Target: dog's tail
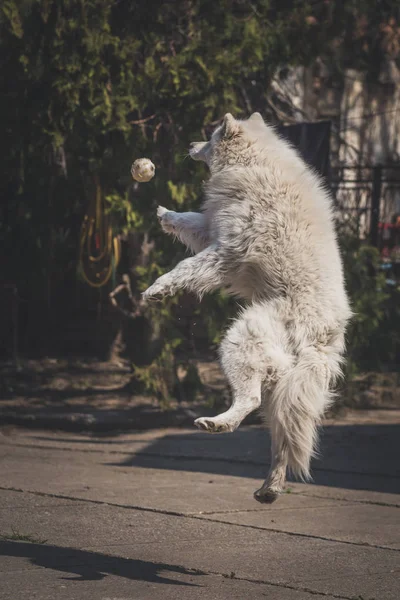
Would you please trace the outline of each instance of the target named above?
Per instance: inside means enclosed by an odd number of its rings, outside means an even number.
[[[296,362],[278,381],[271,395],[270,416],[270,426],[273,431],[273,436],[287,451],[289,469],[294,475],[303,480],[310,480],[310,460],[316,454],[317,440],[317,427],[324,412],[331,403],[334,395],[329,389],[330,385],[341,373],[340,365],[342,361],[339,350],[334,346],[318,346],[312,345],[304,348],[300,351]]]

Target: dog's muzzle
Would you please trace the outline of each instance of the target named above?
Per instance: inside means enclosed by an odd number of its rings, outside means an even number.
[[[192,142],[190,146],[189,153],[190,157],[195,160],[201,160],[205,161],[206,157],[206,155],[205,151],[207,146],[207,142]]]

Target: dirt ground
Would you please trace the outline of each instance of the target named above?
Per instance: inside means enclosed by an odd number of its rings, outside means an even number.
[[[168,426],[172,424],[186,424],[201,413],[201,408],[213,406],[214,410],[220,409],[228,403],[229,393],[217,362],[197,362],[197,368],[204,387],[192,402],[173,399],[167,403],[160,403],[158,399],[150,395],[132,393],[128,386],[132,376],[131,368],[127,361],[109,362],[101,362],[97,360],[43,358],[43,359],[21,361],[19,368],[10,363],[0,363],[0,420],[6,423],[52,427],[70,428],[67,424],[85,428],[91,426],[95,428],[148,428],[150,421],[156,419],[155,426]]]
[[[198,415],[223,409],[229,402],[229,391],[217,361],[197,361],[196,365],[204,388],[192,402],[172,400],[168,405],[161,405],[155,397],[141,394],[133,394],[126,388],[133,374],[127,361],[109,362],[84,359],[58,359],[49,357],[38,360],[22,360],[19,369],[11,363],[0,363],[0,420],[13,423],[12,415],[33,422],[51,417],[60,420],[66,415],[71,423],[93,424],[100,420],[104,427],[108,422],[112,428],[125,419],[130,419],[130,426],[140,425],[141,415],[150,417],[168,415],[168,424],[186,424]],[[340,398],[335,411],[336,416],[343,414],[349,409],[378,410],[392,410],[400,408],[400,373],[377,374],[377,372],[358,376],[353,380],[347,394]],[[163,421],[159,421],[157,426],[162,426]]]

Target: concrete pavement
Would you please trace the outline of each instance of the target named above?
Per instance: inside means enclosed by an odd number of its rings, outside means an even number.
[[[400,421],[394,413],[380,424],[344,422],[325,426],[322,444],[322,458],[314,463],[315,484],[289,483],[285,494],[272,506],[259,506],[251,497],[267,470],[268,442],[265,432],[259,427],[246,427],[233,434],[213,436],[191,429],[128,433],[106,437],[56,432],[16,430],[0,439],[0,599],[77,599],[116,600],[266,598],[281,600],[343,599],[382,600],[399,598],[400,542],[399,525],[400,479],[397,467],[400,442]]]

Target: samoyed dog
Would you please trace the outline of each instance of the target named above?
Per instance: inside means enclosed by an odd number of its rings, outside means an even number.
[[[310,479],[310,460],[316,448],[318,423],[332,400],[332,385],[340,374],[346,325],[351,315],[333,221],[330,197],[315,173],[306,165],[293,148],[265,123],[259,113],[254,113],[247,121],[240,121],[227,114],[208,142],[191,143],[190,155],[193,159],[205,161],[211,174],[205,185],[205,201],[200,213],[177,213],[159,206],[158,216],[164,231],[175,236],[193,252],[194,256],[181,261],[173,270],[157,279],[143,294],[144,301],[174,294],[182,288],[200,295],[218,288],[224,288],[244,301],[245,307],[227,332],[220,349],[221,364],[232,390],[232,405],[227,411],[212,418],[198,418],[194,424],[210,433],[233,432],[248,414],[261,407],[271,432],[271,467],[265,482],[255,494],[256,501],[272,503],[283,489],[287,468],[302,480]]]

